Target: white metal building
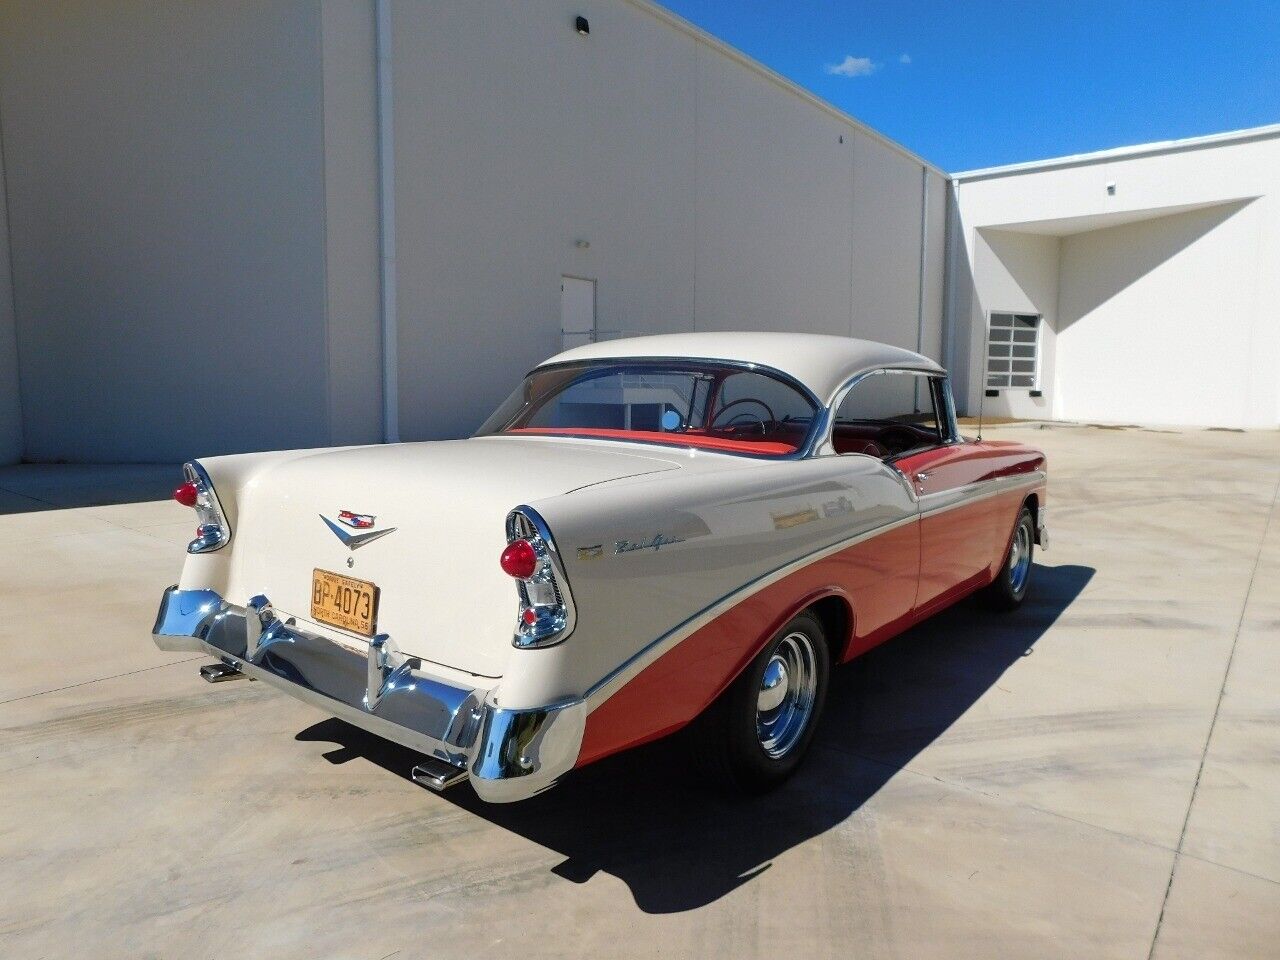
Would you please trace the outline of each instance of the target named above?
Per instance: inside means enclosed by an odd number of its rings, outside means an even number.
[[[646,0],[217,0],[141,4],[107,0],[10,0],[0,6],[0,122],[6,207],[0,214],[0,262],[13,269],[0,276],[0,460],[167,461],[224,451],[452,436],[472,431],[532,365],[561,348],[564,329],[610,335],[687,330],[784,329],[856,334],[940,354],[947,178],[940,170]]]
[[[528,368],[563,345],[594,337],[690,330],[791,330],[850,334],[908,347],[948,362],[960,381],[962,406],[1008,416],[1273,427],[1277,424],[1278,140],[1274,129],[966,174],[955,179],[647,0],[172,0],[161,5],[105,0],[5,0],[0,22],[0,461],[169,461],[221,452],[464,435],[474,428]]]
[[[959,174],[953,179],[959,209],[949,285],[948,359],[972,413],[983,400],[987,414],[1096,422],[1274,428],[1280,424],[1280,125],[1213,136],[1153,144]]]

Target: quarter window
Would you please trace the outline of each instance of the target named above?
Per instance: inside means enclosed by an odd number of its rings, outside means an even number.
[[[937,411],[938,392],[934,389],[933,378],[908,372],[880,371],[864,378],[853,385],[838,406],[832,430],[832,443],[837,453],[858,453],[888,459],[913,451],[940,445],[950,433],[950,417],[946,413],[940,418]]]
[[[1042,316],[1033,314],[1004,313],[992,312],[989,317],[986,367],[987,389],[1011,388],[1038,388],[1039,340]]]

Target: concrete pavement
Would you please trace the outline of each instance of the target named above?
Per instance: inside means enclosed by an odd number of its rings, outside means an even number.
[[[195,669],[204,659],[157,651],[147,637],[161,589],[175,580],[192,520],[182,507],[154,499],[178,480],[174,468],[0,467],[0,913],[0,957],[362,958],[543,957],[1280,957],[1280,434],[1011,425],[988,428],[987,436],[1026,439],[1049,452],[1051,550],[1038,555],[1032,599],[1015,615],[995,615],[966,602],[838,673],[818,745],[795,781],[767,798],[729,802],[686,783],[671,745],[659,744],[603,762],[528,803],[487,808],[465,787],[438,797],[406,779],[414,755],[324,716],[258,683],[204,684]]]

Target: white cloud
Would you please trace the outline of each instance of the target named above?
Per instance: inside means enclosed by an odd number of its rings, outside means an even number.
[[[910,55],[906,53],[902,53],[898,58],[898,62],[903,65],[909,65],[912,63],[912,59]]]
[[[869,57],[855,57],[848,54],[840,63],[826,65],[825,70],[827,74],[848,77],[856,77],[869,75],[878,67]]]

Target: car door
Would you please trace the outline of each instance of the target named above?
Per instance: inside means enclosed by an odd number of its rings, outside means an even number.
[[[852,655],[860,654],[908,625],[915,610],[920,564],[920,536],[917,499],[913,488],[890,461],[889,451],[877,443],[878,436],[897,427],[900,413],[912,411],[916,377],[901,371],[884,370],[858,377],[836,403],[831,442],[835,452],[850,459],[850,473],[858,478],[852,481],[869,499],[857,505],[859,509],[879,508],[891,519],[878,534],[847,553],[845,584],[856,605],[855,632]]]
[[[929,377],[927,396],[939,434],[937,444],[907,453],[890,461],[912,487],[918,500],[920,515],[920,574],[915,606],[918,615],[941,607],[983,582],[988,575],[994,550],[994,539],[1000,503],[986,494],[993,464],[984,447],[964,441],[957,433],[948,383],[944,377]]]

